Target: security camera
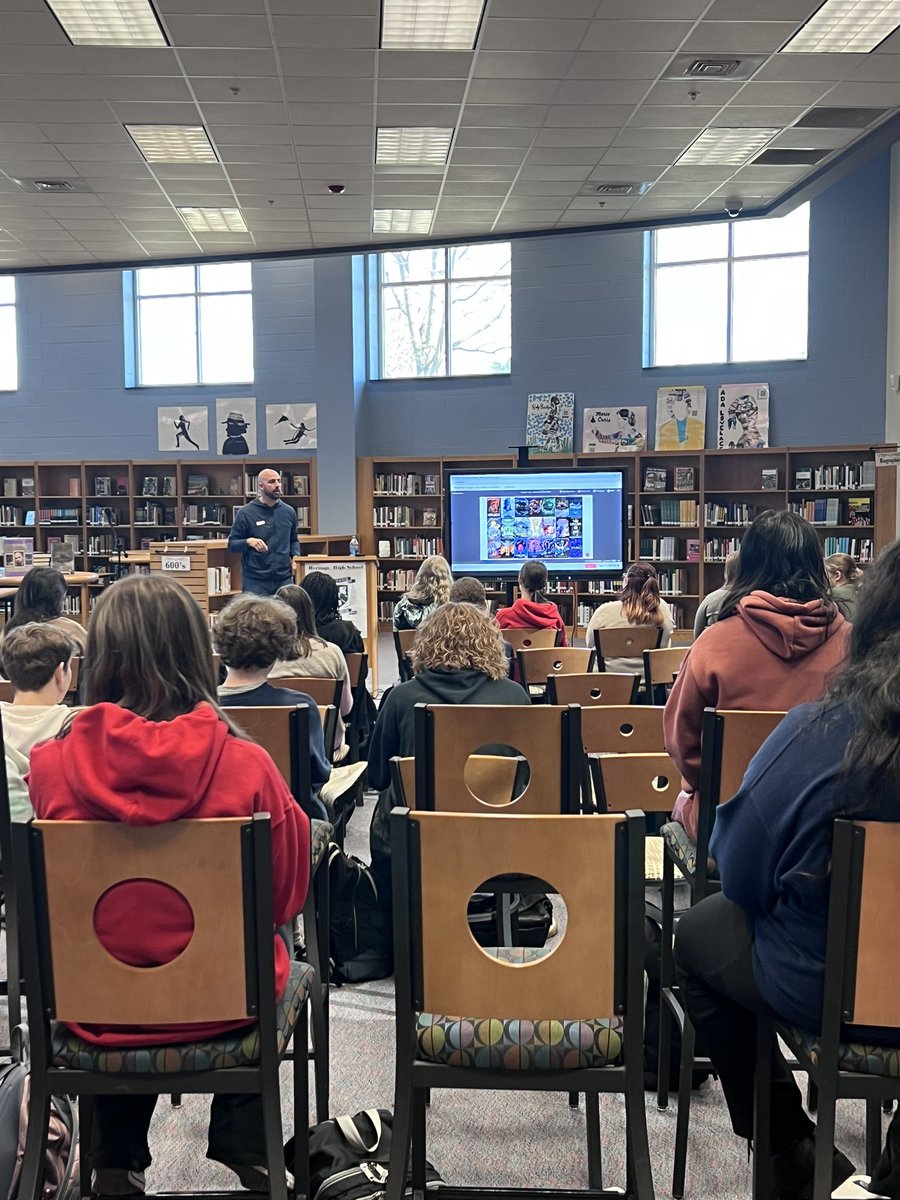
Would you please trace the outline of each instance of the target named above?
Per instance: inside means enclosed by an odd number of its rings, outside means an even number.
[[[741,214],[743,210],[743,202],[739,199],[726,200],[724,205],[727,215],[731,218],[738,218]]]
[[[346,189],[345,185],[338,183],[328,185],[329,192],[334,195],[340,195],[344,193]]]

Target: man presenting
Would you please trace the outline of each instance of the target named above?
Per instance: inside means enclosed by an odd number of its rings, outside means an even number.
[[[279,471],[264,468],[257,477],[258,497],[238,509],[228,541],[229,551],[241,554],[241,567],[244,592],[273,596],[279,587],[292,583],[292,557],[300,556],[301,550],[298,538],[296,510],[281,500],[281,477]]]

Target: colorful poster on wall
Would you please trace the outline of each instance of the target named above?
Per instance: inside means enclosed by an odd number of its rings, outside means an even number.
[[[645,449],[647,441],[647,407],[622,407],[618,408],[585,408],[583,419],[583,452],[638,451]]]
[[[298,447],[309,449],[317,447],[317,404],[266,404],[266,445],[268,450],[282,450]]]
[[[717,448],[752,449],[763,448],[769,446],[769,387],[767,383],[721,385],[718,390],[717,427]]]
[[[363,638],[368,637],[367,617],[368,611],[366,578],[366,563],[351,559],[342,561],[311,561],[307,569],[328,574],[333,578],[338,590],[338,611],[341,619],[351,621],[359,630]]]
[[[217,453],[226,456],[243,456],[257,454],[256,409],[256,401],[254,397],[228,397],[216,399]]]
[[[656,450],[699,450],[704,449],[706,409],[706,386],[693,385],[689,386],[665,387],[657,389],[656,422]]]
[[[568,392],[529,394],[528,399],[526,426],[526,446],[549,453],[572,453],[574,449],[574,414],[575,394]]]
[[[157,407],[158,449],[163,452],[191,453],[195,451],[209,451],[208,431],[208,411],[206,407],[199,408],[177,407]]]

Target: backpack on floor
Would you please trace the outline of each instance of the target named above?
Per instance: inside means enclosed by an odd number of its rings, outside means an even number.
[[[385,978],[393,973],[393,942],[391,913],[379,905],[379,889],[371,870],[359,860],[346,854],[336,844],[329,847],[326,869],[329,875],[330,909],[330,954],[333,965],[333,980],[337,983],[354,983]]]
[[[507,897],[510,905],[510,915],[514,924],[512,940],[512,945],[526,947],[543,947],[547,941],[553,918],[552,902],[545,894],[530,894],[508,893]],[[495,947],[498,943],[497,928],[497,906],[500,899],[496,893],[476,892],[470,899],[467,912],[469,928],[477,943],[484,947]]]
[[[28,1126],[28,1103],[30,1087],[30,1075],[26,1066],[19,1061],[0,1067],[0,1198],[14,1199],[17,1195]],[[80,1192],[78,1127],[77,1108],[67,1097],[51,1097],[42,1200],[79,1200]]]

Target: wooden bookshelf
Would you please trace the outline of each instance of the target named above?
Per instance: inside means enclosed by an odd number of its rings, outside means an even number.
[[[184,586],[191,594],[209,619],[211,627],[216,615],[232,597],[241,592],[240,555],[229,553],[221,539],[212,541],[158,542],[150,543],[150,574],[160,573]]]

